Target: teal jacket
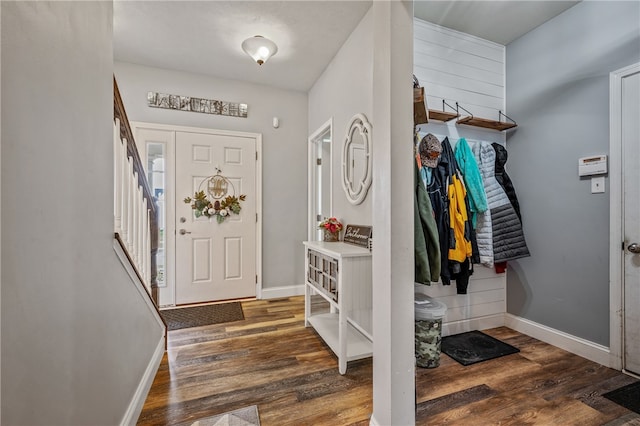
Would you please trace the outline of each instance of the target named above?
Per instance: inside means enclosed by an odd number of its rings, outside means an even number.
[[[431,202],[419,173],[417,162],[414,160],[414,186],[415,190],[414,195],[414,240],[415,262],[415,282],[430,285],[431,282],[437,282],[440,277],[441,268],[439,236]]]
[[[484,212],[488,209],[488,203],[481,174],[476,160],[465,138],[460,138],[457,143],[454,150],[454,156],[462,174],[464,183],[467,191],[468,198],[471,214],[472,223],[475,230],[477,214]]]

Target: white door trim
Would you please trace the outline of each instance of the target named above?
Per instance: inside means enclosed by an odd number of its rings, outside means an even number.
[[[333,214],[333,146],[334,142],[333,125],[333,118],[330,118],[308,137],[308,238],[309,241],[314,240],[314,233],[316,230],[316,223],[314,211],[314,202],[313,198],[315,191],[316,168],[314,163],[317,157],[317,140],[319,136],[328,130],[331,131],[330,158],[331,156],[330,173],[329,198],[330,206],[329,208],[331,217]]]
[[[610,172],[609,176],[610,184],[610,262],[609,266],[610,292],[610,367],[618,370],[622,370],[623,338],[623,254],[621,246],[624,239],[622,231],[623,224],[622,217],[623,208],[622,167],[622,130],[621,91],[622,79],[630,75],[640,72],[640,62],[610,73],[610,146],[609,150]]]
[[[204,128],[163,124],[144,122],[131,122],[133,130],[141,128],[169,131],[176,132],[187,132],[251,138],[255,138],[256,142],[256,211],[257,215],[256,230],[256,273],[257,277],[256,290],[256,299],[262,299],[262,219],[263,218],[262,209],[262,133],[256,133]],[[174,139],[174,145],[170,154],[171,161],[175,162],[175,137]],[[176,203],[182,201],[178,196],[174,196],[173,211],[175,212]],[[167,226],[167,232],[172,228],[175,233],[175,220],[171,227]],[[175,257],[175,244],[170,247],[172,251],[171,255]],[[175,275],[174,277],[173,294],[173,299],[175,304]],[[175,177],[172,186],[175,186]],[[175,274],[175,267],[172,273]]]

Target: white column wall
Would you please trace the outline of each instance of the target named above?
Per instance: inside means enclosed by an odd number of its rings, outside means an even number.
[[[373,251],[373,406],[372,425],[410,425],[415,423],[415,381],[413,287],[414,270],[413,197],[412,98],[413,4],[409,1],[377,1],[373,3],[374,41],[373,100],[373,181],[372,199],[373,209],[372,215],[375,241]]]

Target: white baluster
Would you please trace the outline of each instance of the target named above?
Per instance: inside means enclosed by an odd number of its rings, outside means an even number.
[[[115,119],[113,139],[114,145],[114,231],[117,233],[122,234],[121,225],[121,209],[120,205],[121,197],[121,160],[120,156],[122,143],[119,136],[120,120]]]
[[[138,185],[136,188],[137,192],[137,208],[136,219],[137,223],[136,244],[136,256],[137,262],[136,266],[139,272],[141,271],[142,259],[144,254],[142,245],[143,237],[142,239],[143,231],[143,202],[144,200],[142,188]]]
[[[130,182],[132,178],[132,165],[129,158],[126,155],[126,150],[123,151],[122,162],[123,167],[122,172],[122,182],[121,205],[122,210],[121,217],[122,239],[128,249],[130,226],[130,211],[131,207],[130,202]]]
[[[146,239],[146,246],[145,255],[147,260],[146,264],[147,266],[146,270],[146,274],[149,285],[151,292],[151,251],[150,253],[151,245],[151,215],[150,210],[147,210],[147,219],[146,236],[145,241]]]
[[[128,249],[130,254],[133,259],[135,259],[135,255],[134,244],[136,232],[135,225],[136,209],[135,188],[137,180],[137,174],[133,170],[133,164],[130,158],[131,168],[131,173],[132,175],[129,184],[129,202],[130,204],[128,217],[129,227]]]
[[[141,217],[143,225],[141,229],[141,265],[140,272],[143,277],[144,282],[149,288],[149,281],[146,273],[147,267],[147,236],[148,223],[147,218],[147,211],[148,213],[147,204],[147,199],[143,197]]]

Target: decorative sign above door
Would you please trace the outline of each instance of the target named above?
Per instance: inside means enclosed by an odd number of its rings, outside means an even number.
[[[248,105],[243,103],[235,103],[223,101],[207,99],[185,96],[173,95],[156,92],[148,92],[147,99],[149,107],[187,111],[209,114],[247,118],[248,112]]]

